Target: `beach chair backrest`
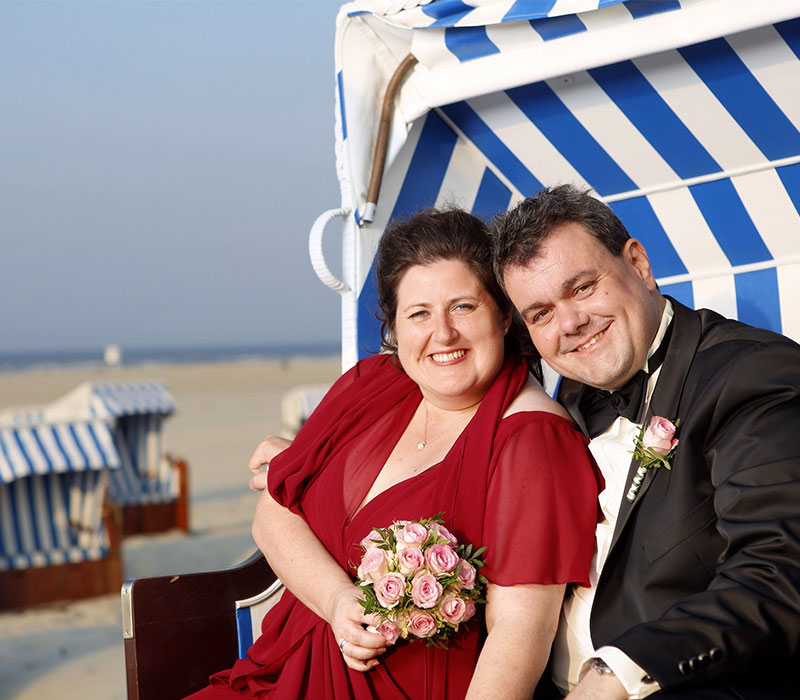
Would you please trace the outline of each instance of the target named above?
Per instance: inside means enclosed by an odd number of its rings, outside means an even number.
[[[113,424],[113,439],[120,456],[120,468],[111,474],[109,493],[112,500],[122,506],[164,503],[173,501],[178,497],[179,483],[166,458],[163,434],[164,421],[176,410],[173,398],[163,383],[154,381],[138,382],[86,382],[42,410],[46,420],[60,420],[100,418]]]
[[[51,424],[39,423],[0,426],[0,571],[15,570],[103,559],[108,553],[108,538],[103,521],[103,506],[110,473],[120,469],[120,456],[112,437],[111,426],[103,420]]]
[[[548,184],[570,183],[586,188],[609,205],[648,250],[662,291],[691,306],[712,308],[726,315],[800,339],[800,310],[791,302],[800,295],[800,7],[788,0],[754,3],[731,0],[526,1],[494,0],[419,3],[358,0],[342,7],[336,27],[337,165],[343,195],[344,249],[342,281],[326,280],[342,294],[343,363],[345,367],[379,347],[372,262],[376,245],[388,222],[427,206],[460,205],[486,220]],[[371,222],[364,219],[381,104],[391,76],[409,53],[418,61],[402,81],[390,113],[391,126],[381,191]],[[319,248],[312,239],[317,269],[321,269]]]

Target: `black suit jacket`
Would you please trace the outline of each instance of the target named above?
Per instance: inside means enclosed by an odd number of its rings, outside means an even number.
[[[596,647],[609,644],[621,649],[666,688],[713,686],[731,689],[730,697],[775,699],[800,697],[800,462],[800,347],[785,337],[728,320],[709,310],[693,311],[673,300],[673,333],[646,419],[652,415],[681,420],[677,435],[680,440],[670,470],[650,469],[633,504],[623,500],[609,555],[599,579],[591,617],[591,634]],[[558,395],[581,427],[584,421],[576,410],[583,385],[564,379]],[[627,492],[638,463],[633,461],[623,493]]]

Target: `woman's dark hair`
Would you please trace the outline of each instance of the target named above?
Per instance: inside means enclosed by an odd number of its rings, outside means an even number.
[[[486,225],[478,218],[465,211],[457,209],[438,210],[426,208],[407,219],[392,221],[383,236],[376,256],[376,273],[379,309],[377,316],[381,323],[382,350],[396,354],[395,323],[397,308],[397,291],[402,277],[409,268],[442,260],[453,260],[463,262],[473,273],[504,315],[512,307],[495,277],[492,266],[491,243]],[[514,314],[506,337],[505,350],[522,355],[528,362],[534,375],[541,381],[540,356],[533,346],[521,320]]]

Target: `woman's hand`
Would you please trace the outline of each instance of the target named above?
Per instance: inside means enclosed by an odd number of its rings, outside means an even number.
[[[330,612],[328,621],[348,667],[358,672],[367,672],[379,664],[377,657],[386,651],[386,641],[382,635],[365,630],[363,625],[372,625],[376,627],[380,624],[380,617],[374,614],[366,615],[363,608],[358,601],[361,597],[361,593],[353,584],[335,589],[330,598]]]
[[[248,464],[248,468],[252,475],[249,484],[250,490],[264,490],[267,486],[267,472],[262,470],[272,459],[287,448],[291,443],[291,441],[275,436],[266,436],[258,446],[250,458]]]

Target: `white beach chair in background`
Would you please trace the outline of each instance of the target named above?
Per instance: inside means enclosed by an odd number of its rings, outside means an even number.
[[[342,205],[319,216],[308,241],[312,264],[322,282],[342,296],[342,369],[379,348],[373,256],[387,222],[429,206],[458,205],[487,220],[547,185],[566,182],[585,187],[610,206],[648,250],[662,291],[693,307],[702,307],[800,339],[800,192],[800,12],[796,0],[602,0],[465,0],[459,3],[421,0],[354,0],[339,11],[336,35],[336,153]],[[182,616],[168,638],[140,637],[140,619],[146,631],[150,606],[162,603],[148,597],[146,579],[134,582],[141,595],[128,595],[126,642],[130,700],[176,699],[205,685],[205,675],[233,664],[238,646],[232,638],[236,601],[251,597],[275,580],[259,556],[246,568],[208,574],[217,591],[222,579],[265,576],[262,587],[223,601],[203,592],[201,578],[191,579],[198,606],[228,606],[222,637]],[[183,688],[152,694],[152,669],[132,652],[148,645],[158,675],[158,654],[169,648],[171,669],[192,668]],[[343,259],[341,280],[332,274],[321,251],[325,227],[337,217],[343,220]],[[219,654],[201,673],[194,653],[181,654],[185,639],[219,639]],[[558,378],[549,372],[550,392]]]

